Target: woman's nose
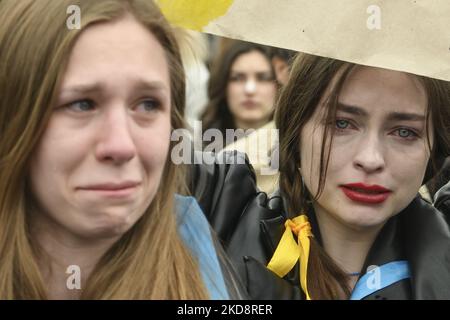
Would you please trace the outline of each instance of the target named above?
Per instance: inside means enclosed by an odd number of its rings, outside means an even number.
[[[136,154],[136,148],[134,140],[133,141],[132,131],[130,127],[130,122],[128,118],[127,111],[122,109],[109,112],[105,112],[103,121],[97,130],[99,137],[95,152],[98,160],[104,162],[110,162],[116,165],[119,165],[127,162],[134,158]]]
[[[245,88],[244,86],[245,91],[247,94],[251,94],[255,92],[256,88],[256,83],[255,79],[250,79],[252,78],[248,79],[247,80],[245,83]]]
[[[382,142],[379,138],[374,135],[365,140],[360,142],[359,146],[357,146],[356,153],[354,159],[354,166],[365,171],[365,172],[370,173],[380,171],[385,167],[385,162],[384,147]]]

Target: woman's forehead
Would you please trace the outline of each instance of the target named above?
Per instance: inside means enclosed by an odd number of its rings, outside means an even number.
[[[358,66],[351,71],[343,85],[342,89],[339,95],[339,101],[351,105],[355,104],[370,108],[379,108],[383,106],[392,111],[412,111],[426,113],[427,98],[425,90],[423,86],[419,81],[416,76],[406,73],[378,68]]]
[[[231,72],[243,71],[264,70],[262,71],[270,70],[270,63],[267,57],[263,53],[256,49],[238,54],[231,65]]]
[[[336,92],[338,100],[337,110],[347,109],[360,110],[362,114],[370,116],[374,112],[381,113],[410,113],[424,116],[427,112],[427,95],[424,87],[417,77],[407,73],[379,68],[362,66],[357,66],[350,71],[342,85],[340,92]],[[324,115],[330,105],[328,103],[337,84],[342,75],[341,69],[333,78],[321,98],[318,109],[316,113]],[[354,108],[342,108],[342,106],[349,107]]]

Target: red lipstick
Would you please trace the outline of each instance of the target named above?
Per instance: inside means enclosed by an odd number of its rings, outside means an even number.
[[[369,185],[362,183],[353,183],[349,184],[341,185],[340,188],[349,199],[356,202],[371,204],[378,204],[383,202],[391,195],[392,191],[388,189],[378,185]]]

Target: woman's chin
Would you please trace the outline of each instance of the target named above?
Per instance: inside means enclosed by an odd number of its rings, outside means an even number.
[[[359,210],[361,211],[355,212],[350,216],[348,216],[343,219],[346,225],[353,229],[357,231],[362,231],[381,227],[387,221],[389,217],[385,216],[379,212],[374,212],[371,210]]]
[[[84,224],[79,228],[78,233],[84,237],[92,239],[96,238],[101,239],[119,237],[126,233],[133,225],[135,221],[128,215],[107,215],[109,216],[104,216],[100,219],[96,219],[96,221],[90,221]]]

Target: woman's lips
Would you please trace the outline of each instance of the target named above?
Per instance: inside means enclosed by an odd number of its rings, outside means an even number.
[[[135,182],[126,182],[124,183],[113,183],[99,184],[78,188],[79,190],[95,194],[101,196],[109,198],[126,198],[131,196],[136,190],[140,184]]]
[[[257,108],[258,106],[259,105],[255,102],[257,101],[247,100],[243,102],[242,101],[242,105],[246,108],[251,109]]]
[[[381,186],[375,185],[367,185],[360,183],[356,183],[352,184],[348,184],[339,186],[344,193],[350,200],[362,203],[373,204],[378,204],[383,202],[391,195],[392,191],[388,189]]]

